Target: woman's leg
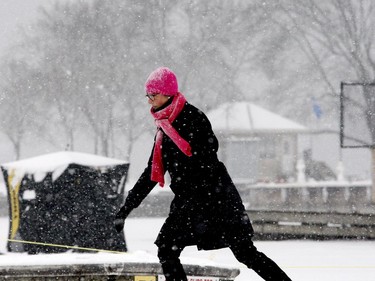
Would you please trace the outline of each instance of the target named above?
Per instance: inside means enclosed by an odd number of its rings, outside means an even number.
[[[175,245],[161,245],[158,249],[158,255],[163,271],[166,281],[187,281],[187,277],[180,261],[179,257],[184,247],[178,247]]]
[[[237,260],[244,264],[249,268],[253,269],[257,274],[265,280],[270,281],[292,281],[281,268],[273,261],[264,254],[258,251],[251,240],[247,241],[241,241],[236,243],[230,247],[233,253]]]

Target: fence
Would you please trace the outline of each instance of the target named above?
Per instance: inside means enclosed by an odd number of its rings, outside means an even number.
[[[375,207],[371,202],[371,182],[367,181],[361,182],[340,182],[331,181],[327,182],[307,182],[302,184],[294,183],[288,183],[278,184],[274,183],[264,184],[254,184],[238,183],[236,184],[240,191],[243,201],[248,209],[282,210],[314,212],[369,213],[375,213]]]

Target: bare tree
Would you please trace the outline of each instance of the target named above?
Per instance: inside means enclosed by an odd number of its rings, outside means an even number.
[[[333,0],[327,1],[310,0],[308,1],[278,1],[277,5],[278,11],[273,19],[280,26],[288,32],[312,64],[329,91],[328,95],[338,100],[339,81],[354,81],[364,83],[375,83],[375,54],[373,50],[375,42],[375,3],[371,1]],[[364,87],[363,94],[368,106],[364,110],[372,140],[372,144],[375,144],[375,114],[374,89],[369,87]],[[372,148],[373,184],[372,198],[375,203],[375,150]]]
[[[20,159],[22,143],[30,132],[29,127],[35,128],[35,118],[37,111],[37,107],[35,103],[35,84],[34,82],[37,78],[37,74],[24,63],[16,60],[11,60],[4,64],[1,70],[1,81],[2,95],[0,99],[0,129],[8,138],[13,146],[16,160]]]
[[[72,150],[76,148],[77,139],[86,136],[87,143],[92,146],[95,153],[124,158],[129,158],[133,141],[150,126],[141,121],[147,113],[144,109],[143,85],[147,74],[157,66],[166,65],[175,70],[179,77],[181,90],[188,92],[190,100],[204,109],[210,109],[225,101],[246,98],[237,85],[236,78],[247,66],[251,61],[255,44],[253,38],[255,33],[260,32],[259,16],[261,3],[227,3],[223,1],[200,1],[196,0],[179,2],[154,0],[147,3],[141,0],[119,0],[108,2],[96,0],[90,1],[57,2],[48,9],[42,9],[39,18],[25,38],[21,50],[23,61],[39,73],[38,92],[46,101],[46,107],[39,113],[54,122],[51,131],[57,131],[56,137],[64,136],[66,143]]]
[[[148,26],[145,32],[148,44],[154,47],[148,51],[151,52],[154,65],[166,64],[178,72],[180,88],[188,94],[191,101],[203,109],[209,110],[226,101],[241,100],[246,98],[237,85],[237,78],[239,74],[251,60],[254,53],[252,49],[256,44],[253,36],[261,25],[257,19],[261,19],[260,14],[262,10],[259,3],[252,3],[216,1],[183,1],[178,3],[167,1],[152,1],[146,12],[151,21],[147,21]]]
[[[93,135],[92,142],[96,153],[103,154],[107,156],[118,154],[126,158],[129,154],[129,150],[125,153],[123,147],[116,151],[114,141],[122,135],[128,140],[133,141],[137,136],[133,126],[129,126],[122,131],[116,130],[120,135],[114,136],[115,125],[120,123],[114,120],[124,118],[127,124],[127,117],[133,118],[138,115],[131,113],[138,107],[132,98],[134,90],[132,87],[138,79],[132,80],[137,74],[127,75],[129,71],[138,72],[128,61],[132,51],[129,42],[134,44],[136,27],[126,25],[129,19],[125,16],[137,16],[129,12],[124,15],[118,2],[109,4],[102,1],[95,1],[91,3],[81,1],[72,3],[60,3],[56,2],[52,9],[43,9],[39,20],[35,28],[36,32],[32,37],[25,39],[30,43],[25,45],[33,50],[37,65],[43,74],[43,90],[50,101],[50,105],[57,114],[59,123],[64,130],[70,149],[74,150],[75,138],[83,134]],[[121,112],[119,108],[125,98],[126,106]]]

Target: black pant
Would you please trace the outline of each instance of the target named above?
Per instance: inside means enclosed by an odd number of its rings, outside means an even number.
[[[166,281],[187,281],[187,277],[180,261],[179,257],[184,247],[178,247],[174,245],[173,246],[169,245],[163,245],[158,248],[158,255],[163,271]]]
[[[263,253],[258,251],[251,241],[245,241],[247,242],[237,243],[230,247],[234,255],[238,261],[244,264],[249,268],[253,269],[257,274],[265,280],[286,281],[292,281],[281,268],[273,261],[269,258]]]
[[[229,247],[238,261],[246,265],[247,267],[252,269],[265,280],[270,281],[292,281],[280,267],[263,253],[258,251],[251,241],[250,241],[236,243]],[[167,281],[186,281],[187,279],[186,275],[180,261],[179,257],[184,247],[180,247],[168,245],[159,246],[158,255],[165,277]]]

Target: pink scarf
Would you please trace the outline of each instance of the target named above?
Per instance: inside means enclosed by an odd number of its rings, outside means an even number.
[[[151,180],[159,183],[163,188],[164,184],[164,169],[162,161],[162,143],[163,133],[165,133],[177,146],[185,155],[192,156],[190,144],[185,140],[181,137],[171,124],[177,117],[182,110],[186,102],[185,97],[181,93],[177,93],[174,97],[172,103],[160,111],[154,112],[151,107],[151,113],[155,119],[155,123],[158,129],[156,134],[156,138],[155,143],[153,154],[151,176]]]

